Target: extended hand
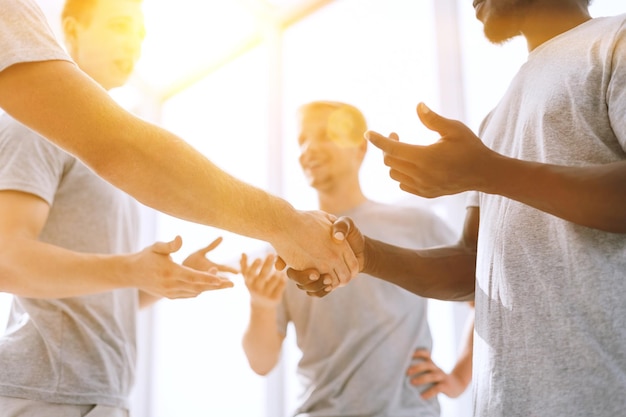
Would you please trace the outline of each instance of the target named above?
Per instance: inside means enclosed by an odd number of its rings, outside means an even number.
[[[178,251],[182,245],[182,240],[178,235],[174,240],[167,242],[157,242],[138,253],[129,256],[128,266],[131,270],[127,271],[134,280],[135,287],[148,293],[155,295],[172,299],[177,298],[187,298],[194,297],[205,291],[233,287],[232,282],[217,275],[218,267],[211,267],[211,272],[198,270],[185,266],[179,265],[173,261],[170,255]]]
[[[207,254],[214,249],[221,243],[223,239],[222,237],[218,237],[208,245],[192,253],[183,261],[183,265],[199,271],[205,271],[216,270],[220,272],[224,272],[236,274],[240,272],[237,269],[227,265],[219,264],[215,263],[206,257]]]
[[[369,141],[384,152],[384,164],[390,167],[390,177],[399,182],[402,190],[420,196],[430,198],[472,190],[483,190],[489,179],[489,168],[497,154],[486,147],[482,142],[469,128],[459,121],[443,118],[421,103],[416,107],[419,118],[426,127],[439,133],[441,137],[437,142],[429,146],[412,145],[399,142],[397,136],[388,138],[372,131],[365,132]]]
[[[281,299],[286,285],[286,276],[284,272],[276,270],[274,267],[275,255],[268,255],[264,260],[256,259],[250,264],[248,264],[248,259],[246,254],[242,254],[240,261],[241,272],[244,278],[245,285],[249,291],[251,299],[251,304],[258,307],[271,308],[277,306]]]

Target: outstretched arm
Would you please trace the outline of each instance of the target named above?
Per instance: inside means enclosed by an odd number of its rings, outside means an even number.
[[[158,242],[137,253],[122,255],[93,254],[76,252],[39,241],[38,237],[48,217],[49,207],[45,201],[31,194],[14,191],[0,191],[0,264],[3,268],[0,277],[0,290],[22,296],[36,298],[59,298],[90,294],[121,288],[136,288],[156,296],[171,298],[181,298],[194,297],[203,291],[224,288],[232,286],[230,281],[211,273],[198,271],[179,265],[172,261],[170,254],[176,252],[183,243],[179,237],[170,242]]]
[[[441,135],[439,141],[429,146],[421,146],[402,143],[392,137],[388,138],[374,132],[367,132],[367,136],[373,144],[383,150],[385,164],[390,167],[390,176],[400,183],[400,188],[407,192],[426,197],[434,197],[472,190],[504,196],[574,223],[614,233],[626,233],[626,210],[616,210],[615,207],[626,207],[626,160],[603,165],[578,167],[562,166],[524,161],[503,156],[487,148],[471,130],[459,121],[444,118],[427,108],[423,103],[417,109],[419,118],[425,126]]]
[[[330,237],[331,217],[317,212],[298,212],[287,202],[230,176],[175,135],[130,114],[117,105],[104,90],[71,63],[66,61],[43,61],[15,64],[0,72],[0,107],[19,121],[81,159],[102,177],[149,206],[182,219],[213,226],[271,243],[287,263],[298,268],[313,267],[332,274],[335,282],[345,282],[356,273],[356,262],[348,246],[344,243],[333,242]]]
[[[284,336],[277,330],[277,307],[281,300],[285,288],[286,280],[284,272],[275,270],[273,266],[274,256],[270,255],[263,260],[257,258],[249,265],[247,255],[243,254],[240,261],[241,271],[250,294],[250,319],[242,341],[243,348],[252,369],[260,375],[265,375],[273,369],[278,361]]]

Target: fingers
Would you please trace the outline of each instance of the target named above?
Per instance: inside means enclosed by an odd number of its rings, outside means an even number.
[[[436,384],[431,387],[427,389],[423,392],[421,393],[421,397],[425,400],[431,399],[432,398],[436,396],[441,392],[439,384]]]
[[[275,261],[274,268],[275,266],[276,270],[281,271],[285,269],[286,267],[287,266],[285,261],[279,256],[277,256]]]
[[[205,255],[209,252],[216,248],[221,243],[223,239],[222,237],[218,237],[212,242],[210,244],[203,248],[198,250],[197,252],[203,255]]]
[[[401,142],[397,139],[385,137],[385,136],[373,131],[367,131],[364,136],[375,146],[382,150],[386,156],[392,156],[401,159],[413,159],[415,150],[423,148],[423,146],[409,144]]]
[[[328,294],[332,289],[332,278],[326,273],[322,277],[316,269],[309,269],[302,271],[295,270],[289,267],[286,272],[289,278],[295,282],[299,289],[305,291],[309,296],[322,297]]]
[[[216,266],[219,272],[225,272],[234,274],[238,274],[239,272],[240,271],[236,268],[232,267],[228,265],[218,264]]]
[[[431,356],[430,352],[426,349],[422,349],[420,348],[415,350],[412,356],[412,359],[419,359],[427,361],[431,361]]]
[[[155,242],[151,247],[152,252],[164,255],[169,255],[178,251],[182,246],[182,239],[180,236],[176,236],[172,241],[166,242]]]
[[[182,268],[178,275],[175,286],[168,286],[168,292],[162,295],[169,299],[188,298],[194,298],[204,292],[218,290],[233,287],[233,282],[225,278],[209,272],[203,272]]]

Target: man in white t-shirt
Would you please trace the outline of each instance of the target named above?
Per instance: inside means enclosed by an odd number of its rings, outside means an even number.
[[[463,123],[443,118],[420,103],[417,110],[422,123],[442,137],[432,146],[414,146],[370,132],[370,142],[382,149],[391,175],[405,191],[431,198],[471,190],[463,238],[457,246],[421,251],[393,247],[362,236],[354,227],[348,237],[364,272],[395,283],[422,296],[449,299],[475,299],[476,315],[474,346],[474,415],[482,417],[578,417],[623,415],[626,403],[626,191],[626,15],[591,19],[587,0],[474,0],[474,7],[488,39],[497,43],[522,34],[528,42],[529,56],[495,109],[485,119],[477,137]],[[319,291],[319,280],[310,282],[310,272],[288,272],[308,291]],[[336,227],[344,233],[347,222],[341,221]]]

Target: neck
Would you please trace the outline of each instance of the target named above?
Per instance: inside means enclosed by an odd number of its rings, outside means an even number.
[[[521,31],[527,42],[529,52],[533,50],[545,42],[591,19],[587,6],[579,4],[570,4],[566,6],[550,4],[550,2],[536,2],[537,5],[533,10],[529,11],[528,16],[522,25]]]
[[[343,186],[337,187],[332,190],[324,191],[318,191],[318,197],[319,209],[332,214],[338,214],[354,208],[368,200],[366,198],[357,182],[356,186],[352,185],[343,184]]]

